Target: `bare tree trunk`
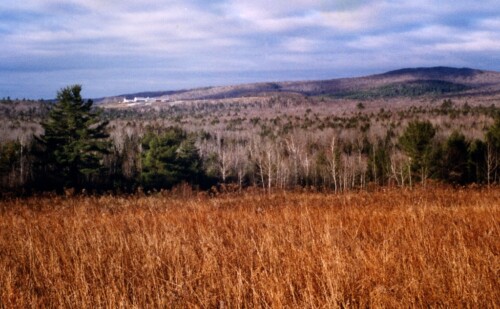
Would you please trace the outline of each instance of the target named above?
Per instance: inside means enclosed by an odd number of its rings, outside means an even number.
[[[494,150],[491,144],[492,143],[487,142],[486,164],[486,168],[487,184],[489,187],[493,181],[491,181],[492,175],[497,166],[496,158],[497,160],[495,153],[494,155]]]
[[[365,174],[364,170],[365,170],[363,165],[362,158],[362,152],[360,148],[358,151],[358,166],[360,181],[359,179],[359,184],[360,188],[364,188],[364,174]]]
[[[267,149],[267,166],[268,186],[268,190],[269,194],[271,192],[272,184],[273,173],[272,166],[273,168],[272,155],[272,151],[269,146],[269,149]]]
[[[394,179],[399,187],[400,185],[401,187],[400,181],[399,174],[398,176],[397,168],[394,155],[393,154],[390,158],[391,180],[392,179]]]
[[[407,165],[408,167],[409,183],[409,186],[412,187],[412,176],[411,167],[411,163],[410,163]]]
[[[259,166],[260,174],[262,186],[262,187],[265,191],[265,186],[264,173],[264,169],[262,159],[259,154],[259,156],[258,161],[259,159],[259,164],[258,164]]]
[[[21,137],[20,144],[20,170],[19,181],[19,185],[22,186],[24,185],[24,152],[23,154],[24,148],[24,139],[25,138]]]
[[[292,181],[293,187],[297,185],[299,181],[299,176],[298,165],[299,161],[298,150],[296,143],[292,137],[289,138],[285,140],[285,144],[290,155],[292,164],[292,174],[293,176]]]
[[[338,170],[337,172],[338,166],[337,157],[336,140],[334,136],[330,145],[330,153],[331,157],[329,161],[330,165],[330,170],[332,178],[333,178],[334,188],[335,193],[339,192],[338,191],[338,184],[337,180],[338,176]]]
[[[304,164],[305,162],[306,181],[306,185],[309,186],[310,186],[311,174],[311,163],[309,157],[309,155],[306,151],[305,159]]]
[[[266,188],[265,175],[264,168],[264,164],[262,156],[263,156],[262,151],[262,141],[256,141],[256,139],[253,139],[251,144],[249,148],[251,161],[252,160],[257,166],[258,172],[258,178],[260,178],[260,186],[261,184],[263,190],[267,189]]]
[[[223,183],[225,183],[229,173],[229,169],[230,163],[229,161],[230,157],[228,153],[227,147],[224,141],[224,138],[222,137],[220,132],[218,132],[217,135],[217,146],[218,166],[219,170],[222,180]]]

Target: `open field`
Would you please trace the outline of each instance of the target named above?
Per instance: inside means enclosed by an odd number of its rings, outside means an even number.
[[[373,192],[334,194],[285,192],[266,195],[258,193],[228,194],[219,196],[159,194],[152,196],[108,197],[39,197],[0,202],[0,307],[144,308],[149,307],[367,307],[460,307],[491,308],[500,306],[500,188],[473,189],[428,188],[424,189],[385,189]]]

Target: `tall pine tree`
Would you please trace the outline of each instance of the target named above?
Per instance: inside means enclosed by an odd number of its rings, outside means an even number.
[[[410,160],[410,167],[412,174],[413,174],[424,183],[429,174],[429,170],[431,165],[431,157],[433,148],[432,141],[437,131],[429,121],[420,121],[416,120],[409,123],[399,140],[399,144],[403,150],[408,156]]]
[[[487,132],[485,137],[486,141],[486,161],[487,169],[486,173],[488,186],[492,183],[496,183],[500,181],[500,113],[497,113],[494,124],[489,128]]]
[[[172,127],[159,134],[150,131],[143,137],[142,144],[142,170],[141,175],[142,185],[147,189],[170,188],[182,182],[186,182],[193,185],[200,184],[203,180],[202,162],[192,136],[188,136],[186,132],[181,129],[176,127]]]
[[[107,153],[109,146],[108,135],[105,131],[107,122],[99,120],[99,113],[91,108],[94,103],[90,100],[84,101],[80,95],[81,85],[73,85],[60,90],[57,95],[57,102],[51,109],[47,120],[41,123],[45,133],[39,137],[39,152],[41,156],[38,183],[47,189],[54,189],[61,190],[65,187],[80,189],[91,186],[92,177],[98,176],[103,168],[102,163],[103,155]]]

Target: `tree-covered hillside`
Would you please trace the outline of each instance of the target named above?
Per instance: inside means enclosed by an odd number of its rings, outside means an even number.
[[[373,185],[388,185],[409,186],[434,180],[458,185],[470,183],[490,184],[499,182],[500,150],[500,123],[496,97],[452,97],[420,96],[403,100],[399,98],[368,99],[364,100],[338,99],[322,96],[311,97],[285,94],[237,99],[190,101],[161,107],[148,106],[132,109],[96,109],[92,102],[81,99],[79,85],[60,90],[56,104],[49,104],[49,112],[16,115],[5,121],[18,121],[17,137],[3,140],[0,149],[0,178],[3,192],[74,189],[130,191],[140,188],[151,189],[171,188],[183,182],[202,188],[233,184],[238,188],[252,186],[268,190],[307,187],[337,191],[366,188]],[[31,130],[36,123],[41,129]]]

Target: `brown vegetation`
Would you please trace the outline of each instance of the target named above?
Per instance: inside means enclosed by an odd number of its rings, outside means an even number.
[[[500,189],[427,189],[385,189],[374,192],[333,194],[285,192],[265,195],[259,193],[225,194],[216,197],[161,194],[151,196],[107,197],[45,197],[20,199],[0,202],[0,307],[126,307],[284,307],[426,307],[430,306],[491,308],[500,306],[500,232]]]

